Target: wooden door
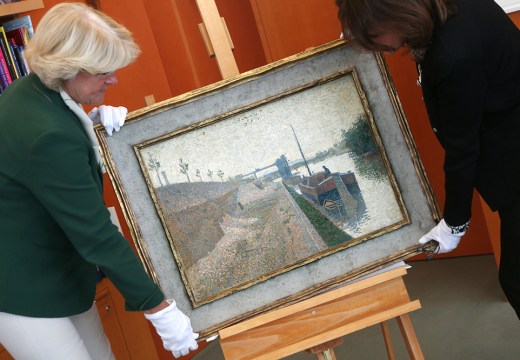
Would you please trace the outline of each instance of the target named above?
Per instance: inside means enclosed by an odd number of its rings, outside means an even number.
[[[159,52],[166,76],[173,96],[181,94],[222,80],[216,59],[209,54],[204,43],[199,26],[203,22],[195,1],[177,0],[156,0],[145,3],[146,10]],[[250,3],[243,0],[216,0],[219,14],[225,20],[234,48],[233,53],[240,73],[247,71],[266,64],[265,58]]]
[[[14,360],[14,359],[0,343],[0,360]]]
[[[115,305],[108,287],[103,287],[97,292],[95,301],[102,323],[103,327],[112,347],[112,351],[118,360],[129,360],[131,359],[120,324]]]
[[[313,47],[338,39],[342,30],[337,17],[337,8],[334,0],[250,0],[253,11],[267,61],[272,62],[289,56]]]

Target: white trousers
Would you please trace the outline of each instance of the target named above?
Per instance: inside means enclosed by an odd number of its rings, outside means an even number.
[[[115,360],[111,350],[109,342],[104,332],[96,307],[93,305],[87,312],[74,316],[62,318],[34,318],[0,312],[0,342],[16,360]]]

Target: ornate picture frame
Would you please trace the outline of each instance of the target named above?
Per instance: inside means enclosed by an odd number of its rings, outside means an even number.
[[[195,331],[207,336],[224,327],[265,311],[292,303],[352,280],[359,276],[417,253],[417,239],[439,219],[439,212],[383,59],[380,54],[362,54],[336,41],[241,75],[131,113],[124,128],[109,138],[100,126],[96,129],[108,170],[140,256],[147,270],[168,296],[176,299],[180,308],[191,318]]]

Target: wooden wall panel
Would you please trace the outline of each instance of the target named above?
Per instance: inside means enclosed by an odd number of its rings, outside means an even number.
[[[341,27],[337,18],[337,12],[334,0],[250,0],[262,41],[266,57],[268,62],[275,61],[305,50],[305,49],[326,43],[338,38],[341,32]]]
[[[145,6],[150,21],[150,25],[156,41],[160,54],[162,67],[163,67],[173,96],[184,93],[199,87],[201,84],[193,60],[181,17],[175,2],[171,0],[157,0],[146,2]]]
[[[216,59],[208,54],[198,27],[202,20],[195,1],[169,0],[157,0],[145,4],[149,19],[151,28],[154,34],[164,68],[173,96],[181,94],[221,80]],[[224,17],[234,45],[233,55],[241,73],[266,64],[266,61],[253,15],[249,2],[241,0],[216,0],[220,15]]]
[[[509,14],[510,17],[517,26],[520,27],[520,11],[519,11]]]
[[[157,102],[171,97],[171,93],[154,37],[144,6],[144,0],[126,0],[114,1],[100,0],[100,9],[128,28],[133,34],[142,51],[137,61],[125,68],[118,71],[119,84],[109,89],[106,94],[105,104],[110,105],[124,106],[131,110],[135,110],[145,106],[144,96],[153,94]],[[29,12],[35,28],[45,12],[53,6],[66,1],[58,0],[44,0],[45,8]],[[87,111],[91,107],[86,107]]]
[[[119,83],[107,92],[106,104],[123,105],[130,110],[135,110],[146,106],[144,98],[148,95],[154,95],[156,102],[172,97],[171,92],[161,60],[160,54],[144,7],[145,0],[121,0],[117,1],[101,0],[100,6],[103,11],[127,27],[133,34],[142,51],[136,62],[118,71]]]
[[[210,84],[222,80],[219,72],[217,63],[215,58],[210,58],[203,41],[202,36],[199,30],[198,24],[203,23],[195,1],[175,0],[171,0],[175,10],[178,12],[191,56],[191,60],[198,75],[198,87]],[[167,49],[161,48],[161,51],[172,51]]]
[[[259,30],[256,25],[254,15],[249,1],[239,0],[215,0],[221,16],[225,19],[234,47],[233,54],[237,63],[240,73],[242,73],[267,64],[267,60],[265,56],[260,38]]]

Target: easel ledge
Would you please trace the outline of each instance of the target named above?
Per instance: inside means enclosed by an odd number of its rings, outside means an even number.
[[[402,266],[367,278],[350,283],[344,286],[289,306],[263,314],[224,329],[219,332],[221,346],[226,360],[267,359],[277,359],[312,348],[362,329],[397,317],[411,358],[423,359],[421,351],[407,314],[421,307],[419,300],[411,301],[407,292],[402,276],[406,275],[406,268]],[[389,357],[393,358],[389,335],[383,328]]]

